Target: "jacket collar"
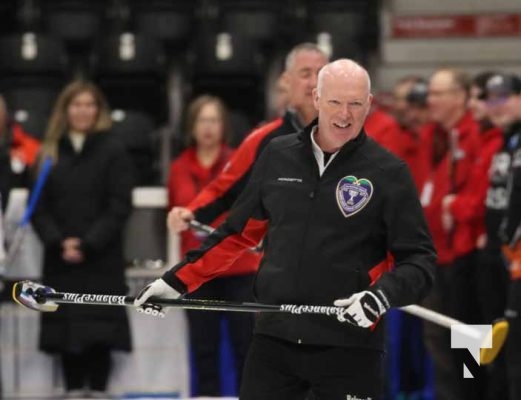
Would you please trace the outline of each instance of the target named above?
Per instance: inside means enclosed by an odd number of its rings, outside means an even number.
[[[282,118],[283,120],[283,124],[293,130],[294,133],[301,131],[304,127],[295,111],[288,109],[284,114]]]
[[[230,154],[231,150],[229,146],[222,142],[219,153],[213,164],[207,167],[202,166],[197,158],[196,147],[192,146],[188,148],[182,153],[180,157],[186,158],[186,161],[190,167],[200,168],[207,169],[212,169],[219,165],[223,163],[223,162]]]
[[[363,127],[362,129],[356,138],[347,142],[342,146],[338,152],[337,158],[350,153],[365,143],[367,139],[367,135]],[[318,125],[318,117],[307,126],[299,132],[299,139],[311,150],[312,146],[311,139],[311,133],[313,128]]]
[[[59,141],[59,146],[68,153],[75,154],[79,155],[84,153],[90,151],[91,147],[96,143],[100,135],[108,134],[105,132],[98,132],[94,133],[87,133],[81,152],[76,153],[74,149],[70,139],[68,133],[63,134]]]
[[[464,136],[473,130],[478,131],[478,127],[477,123],[472,116],[470,112],[467,111],[460,120],[456,123],[452,129],[458,132],[459,137]],[[428,134],[440,133],[447,134],[449,133],[438,123],[431,123],[426,126],[425,131]]]
[[[478,130],[478,125],[472,115],[468,110],[456,125],[455,128],[456,129],[462,134],[473,130]]]

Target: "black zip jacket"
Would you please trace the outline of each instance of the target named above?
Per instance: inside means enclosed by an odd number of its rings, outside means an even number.
[[[354,293],[368,289],[374,292],[389,306],[401,306],[417,302],[423,298],[432,284],[436,256],[413,181],[405,164],[373,141],[362,131],[357,138],[345,144],[320,177],[317,163],[312,152],[310,134],[315,122],[299,133],[273,139],[257,161],[247,186],[233,207],[228,219],[199,249],[188,253],[186,258],[163,276],[164,280],[179,291],[193,291],[201,284],[218,275],[238,256],[238,250],[252,246],[266,233],[266,249],[254,286],[255,299],[263,303],[332,305],[335,299],[348,297]],[[379,323],[375,329],[364,329],[341,323],[334,318],[325,316],[262,313],[257,320],[256,332],[303,344],[365,347],[383,349],[383,326]],[[394,268],[389,268],[388,253],[394,258]]]
[[[507,244],[514,247],[521,239],[521,120],[511,126],[505,133],[504,147],[494,158],[493,165],[497,174],[504,173],[504,191],[497,196],[504,195],[503,206],[500,216],[502,219],[499,225],[498,234],[501,244]],[[493,183],[490,190],[492,191]]]
[[[217,178],[200,193],[188,206],[194,214],[196,220],[209,225],[225,212],[229,211],[231,207],[245,187],[251,174],[255,162],[269,141],[280,136],[295,133],[302,129],[296,115],[290,111],[286,111],[284,116],[254,130],[239,147],[226,170],[221,172]]]

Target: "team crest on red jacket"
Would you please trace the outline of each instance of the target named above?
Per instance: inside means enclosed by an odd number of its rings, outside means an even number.
[[[370,200],[373,193],[373,187],[372,182],[365,178],[358,179],[354,176],[350,175],[342,178],[337,185],[336,195],[337,203],[344,217],[349,217],[355,214],[364,208]]]

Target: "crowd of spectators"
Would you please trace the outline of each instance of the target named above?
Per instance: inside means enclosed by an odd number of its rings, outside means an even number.
[[[512,329],[505,348],[492,366],[482,369],[482,375],[470,384],[460,375],[462,359],[450,349],[450,332],[430,324],[423,325],[423,341],[433,361],[436,399],[521,399],[520,297],[521,257],[518,249],[521,235],[521,187],[521,78],[493,70],[471,77],[458,68],[440,68],[430,77],[406,76],[395,83],[390,104],[374,104],[364,127],[368,135],[407,163],[412,173],[438,255],[436,284],[423,305],[467,323],[486,324],[506,315]],[[9,105],[0,97],[0,187],[3,210],[9,200],[9,189],[20,186],[30,187],[44,159],[49,156],[55,163],[32,222],[46,249],[43,279],[54,285],[81,282],[81,292],[89,282],[112,279],[115,284],[94,285],[91,291],[106,289],[125,292],[120,235],[130,208],[130,193],[135,172],[122,144],[111,138],[108,106],[98,88],[87,82],[73,82],[62,91],[44,137],[41,132],[29,134],[9,116]],[[230,132],[225,105],[220,98],[207,95],[194,100],[187,112],[186,150],[171,165],[169,181],[170,207],[186,205],[224,167],[232,152],[226,143]],[[83,332],[84,315],[78,318],[64,308],[65,322],[54,316],[43,318],[41,349],[61,352],[68,390],[74,391],[83,387],[84,379],[89,379],[94,392],[105,391],[110,365],[108,351],[115,347],[130,349],[130,337],[119,343],[107,343],[105,331],[128,330],[126,317],[117,313],[108,317],[94,311],[87,317],[99,319],[99,341],[92,335],[79,342],[69,342],[65,339],[52,343],[46,340],[45,331],[53,330],[52,338],[59,338],[65,324],[76,332]],[[215,357],[215,347],[201,348],[200,344],[218,329],[216,320],[208,327],[209,318],[199,320],[196,311],[189,318],[196,361],[203,365],[204,357]],[[202,296],[226,299],[234,277],[213,283]],[[236,324],[240,332],[236,334],[238,365],[251,329],[251,321],[242,320]],[[283,113],[288,93],[284,81],[279,81],[277,107]],[[185,233],[181,242],[183,253],[200,242],[193,234]],[[219,394],[216,381],[208,383],[202,370],[199,385],[211,394]],[[241,297],[251,284],[253,271],[247,271],[239,281]],[[102,358],[105,369],[89,370],[89,365],[99,365]],[[423,390],[419,382],[404,390]],[[82,365],[82,374],[66,374]],[[404,324],[419,325],[418,321],[407,319]],[[35,137],[43,137],[42,148]]]

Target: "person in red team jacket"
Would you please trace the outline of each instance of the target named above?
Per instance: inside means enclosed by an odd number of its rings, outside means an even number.
[[[418,76],[406,76],[398,81],[395,85],[393,91],[394,102],[393,103],[393,113],[401,128],[401,132],[396,139],[396,141],[389,149],[406,162],[409,167],[418,190],[422,189],[426,176],[425,165],[422,159],[422,145],[420,136],[422,128],[429,120],[429,113],[427,105],[427,99],[428,89],[427,82],[422,78]]]
[[[364,128],[371,138],[398,157],[406,162],[412,174],[418,189],[423,185],[425,177],[424,165],[421,161],[421,142],[419,136],[420,127],[427,122],[426,91],[426,84],[417,77],[406,77],[396,83],[393,93],[394,100],[393,107],[393,116],[378,106],[374,106],[365,123]]]
[[[244,188],[249,178],[254,163],[269,141],[279,136],[291,134],[296,132],[309,123],[317,116],[313,105],[312,90],[315,89],[318,72],[327,62],[328,58],[318,46],[312,43],[302,43],[295,46],[288,54],[285,61],[285,69],[281,78],[288,92],[287,109],[283,116],[275,119],[256,129],[246,137],[235,153],[226,169],[209,185],[204,188],[198,196],[185,207],[173,207],[168,216],[168,225],[172,232],[181,232],[188,229],[188,221],[194,219],[208,225],[224,212],[229,210]]]
[[[168,183],[169,207],[186,206],[197,196],[200,191],[218,175],[229,161],[233,153],[226,143],[230,134],[228,115],[225,105],[219,98],[207,95],[202,95],[194,100],[188,108],[186,128],[188,135],[188,147],[171,164]],[[192,349],[194,355],[197,389],[193,395],[206,396],[220,396],[219,358],[221,338],[220,331],[222,315],[218,313],[187,310],[190,337]],[[192,294],[193,299],[215,298],[233,301],[251,301],[251,287],[260,256],[252,252],[246,252],[235,261],[229,273],[220,278],[206,284]],[[250,341],[253,328],[253,316],[248,314],[234,313],[226,316],[227,318],[235,362],[239,378]],[[199,247],[205,236],[185,230],[181,235],[181,253],[183,258],[188,251]],[[214,226],[224,219],[223,215],[215,221]]]
[[[242,143],[231,158],[227,165],[210,184],[201,186],[199,194],[188,202],[182,203],[172,203],[173,207],[168,216],[168,225],[173,232],[179,233],[188,230],[188,221],[195,219],[201,223],[212,224],[225,212],[229,210],[246,185],[252,170],[253,165],[263,149],[273,138],[294,133],[313,120],[317,116],[313,104],[312,91],[316,85],[318,71],[327,63],[328,57],[313,43],[302,43],[294,47],[288,54],[285,61],[285,70],[281,78],[283,86],[288,90],[287,97],[288,107],[284,115],[254,130]],[[243,269],[245,264],[237,262],[232,265],[229,274],[244,273]],[[249,263],[250,268],[255,271],[258,267],[258,258],[255,263]],[[245,288],[251,291],[251,284]]]
[[[403,157],[403,152],[401,148],[402,132],[401,128],[396,119],[377,105],[373,105],[372,109],[365,122],[364,128],[368,136],[372,138],[382,146],[396,155],[401,158]]]
[[[429,375],[426,370],[428,358],[423,339],[423,322],[414,316],[401,312],[391,314],[388,318],[389,340],[387,347],[388,369],[391,381],[388,395],[392,398],[402,395],[413,397],[424,390]],[[422,144],[420,139],[421,129],[429,120],[429,112],[427,104],[428,87],[426,79],[416,75],[407,75],[398,80],[395,84],[392,93],[393,97],[392,112],[400,126],[401,132],[391,150],[408,165],[418,191],[422,189],[425,178],[424,164],[422,158]]]
[[[475,312],[478,308],[474,291],[476,235],[474,220],[464,220],[447,206],[447,199],[453,198],[453,204],[458,204],[461,197],[473,190],[471,181],[479,155],[479,127],[467,108],[470,84],[470,80],[464,72],[450,68],[443,68],[434,73],[429,82],[428,104],[431,118],[433,122],[427,125],[422,133],[423,153],[422,158],[427,165],[426,181],[421,191],[421,200],[438,255],[438,265],[435,285],[433,290],[426,300],[424,305],[468,323],[479,323],[478,317]],[[461,373],[461,362],[458,351],[451,351],[449,331],[443,331],[427,322],[424,331],[426,345],[434,360],[435,383],[436,398],[445,399],[479,399],[477,382],[481,379],[475,379],[471,385],[466,385]]]

